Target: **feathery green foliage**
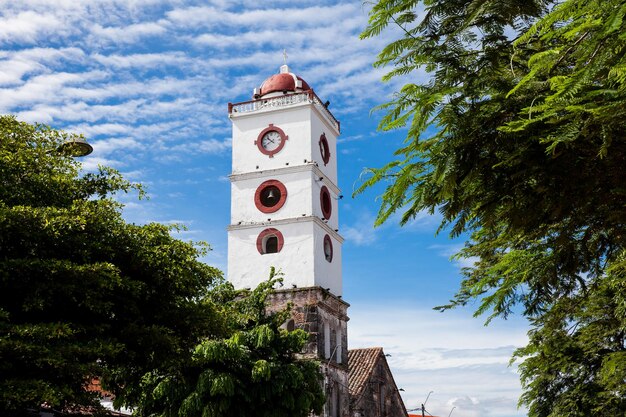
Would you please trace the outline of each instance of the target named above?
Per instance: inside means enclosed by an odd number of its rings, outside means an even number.
[[[363,38],[378,36],[391,24],[401,28],[403,36],[383,49],[374,65],[392,67],[385,80],[404,75],[410,81],[388,102],[378,107],[386,112],[379,126],[381,130],[407,128],[405,146],[396,152],[398,159],[381,168],[371,170],[358,192],[381,181],[387,184],[377,221],[379,225],[400,209],[404,224],[421,211],[440,212],[444,218],[439,230],[448,229],[454,237],[466,232],[471,235],[459,257],[477,257],[476,265],[463,271],[464,279],[455,298],[444,309],[481,299],[477,314],[506,317],[515,310],[527,316],[532,325],[530,345],[518,352],[525,392],[520,402],[529,407],[530,416],[622,415],[626,409],[624,338],[626,319],[621,293],[626,242],[626,47],[625,1],[611,0],[520,1],[506,0],[380,0],[373,5]],[[426,71],[427,76],[420,80],[418,71]]]

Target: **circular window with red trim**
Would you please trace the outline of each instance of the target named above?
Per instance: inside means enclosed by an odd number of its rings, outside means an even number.
[[[272,213],[278,211],[285,203],[287,196],[287,189],[283,183],[277,180],[267,180],[259,185],[255,193],[254,201],[257,208],[264,213]]]
[[[320,200],[321,208],[324,219],[328,220],[331,216],[332,212],[332,205],[330,192],[326,186],[322,186],[320,192]]]
[[[283,130],[273,124],[269,124],[269,126],[260,132],[255,143],[261,153],[267,155],[271,158],[277,153],[281,151],[285,144],[288,137]]]
[[[323,246],[324,254],[326,261],[331,262],[332,262],[333,256],[333,248],[332,241],[329,235],[327,233],[324,237],[323,242]]]
[[[319,142],[320,152],[320,153],[325,166],[326,166],[330,159],[330,151],[328,141],[324,133],[321,134]]]
[[[263,255],[266,254],[277,253],[281,251],[284,244],[284,239],[282,233],[278,230],[274,228],[269,228],[262,231],[257,238],[256,244],[258,252]]]

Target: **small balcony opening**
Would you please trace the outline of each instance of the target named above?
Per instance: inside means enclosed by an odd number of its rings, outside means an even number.
[[[265,254],[277,253],[278,251],[278,237],[274,235],[269,235],[271,236],[267,236],[265,240],[264,251]]]

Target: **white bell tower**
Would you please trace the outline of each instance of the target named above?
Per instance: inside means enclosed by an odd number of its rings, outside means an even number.
[[[340,131],[340,124],[304,80],[290,72],[287,65],[282,65],[279,73],[268,78],[255,93],[252,101],[229,105],[229,116],[232,122],[231,224],[228,229],[228,278],[236,288],[253,288],[267,277],[270,267],[274,266],[284,272],[284,288],[321,287],[340,297],[342,293],[341,260],[342,237],[338,233],[338,203],[340,191],[337,185],[336,141]]]
[[[254,92],[252,101],[229,105],[229,116],[232,122],[231,224],[228,228],[228,279],[237,288],[253,288],[267,279],[271,265],[284,272],[284,287],[271,295],[269,310],[281,310],[291,305],[292,319],[285,324],[287,328],[296,327],[309,332],[309,340],[302,353],[304,357],[320,360],[327,400],[323,417],[349,417],[347,326],[347,304],[342,298],[341,246],[344,239],[338,234],[338,201],[341,197],[337,182],[337,138],[340,133],[340,124],[328,109],[329,102],[323,103],[305,81],[289,71],[288,65],[282,65],[279,73],[268,78]]]

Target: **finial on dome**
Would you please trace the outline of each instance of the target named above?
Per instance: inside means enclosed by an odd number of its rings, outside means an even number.
[[[287,64],[287,59],[288,55],[287,54],[286,49],[283,49],[283,59],[284,63],[280,68],[280,72],[281,74],[285,73],[289,73],[289,68]]]
[[[253,99],[258,99],[268,94],[281,95],[301,92],[311,90],[310,86],[301,78],[291,72],[289,67],[286,63],[280,67],[279,73],[271,76],[264,81],[259,88],[254,89],[253,95]],[[283,52],[285,60],[287,55],[285,49]]]

